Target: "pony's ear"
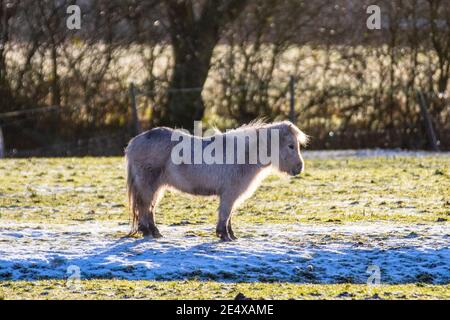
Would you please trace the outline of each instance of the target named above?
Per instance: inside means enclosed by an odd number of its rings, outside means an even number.
[[[296,129],[292,122],[289,121],[289,120],[285,120],[281,122],[282,126],[282,130],[281,131],[283,136],[288,136],[292,134],[296,134]]]
[[[285,120],[284,122],[289,128],[293,128],[294,126],[292,122],[288,120]]]
[[[298,137],[298,139],[301,145],[303,146],[307,146],[310,140],[310,136],[306,135],[303,131],[299,130]]]
[[[285,122],[288,127],[289,130],[294,134],[295,134],[299,142],[302,146],[307,146],[309,141],[310,141],[310,137],[307,135],[291,122],[286,120]]]

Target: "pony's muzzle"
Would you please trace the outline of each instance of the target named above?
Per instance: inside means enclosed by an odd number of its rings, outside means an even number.
[[[300,164],[291,170],[291,174],[292,176],[296,176],[300,174],[304,171],[304,167],[303,163],[300,163]]]

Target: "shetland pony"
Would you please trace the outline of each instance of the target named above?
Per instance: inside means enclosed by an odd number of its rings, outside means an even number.
[[[300,146],[307,143],[308,137],[290,121],[272,123],[254,122],[224,133],[215,131],[215,135],[208,137],[194,136],[185,131],[162,127],[154,128],[135,137],[130,141],[125,151],[127,163],[127,187],[132,223],[131,235],[141,232],[145,236],[162,237],[155,223],[155,209],[165,190],[174,189],[194,195],[211,196],[218,196],[220,200],[216,233],[222,241],[236,240],[231,224],[231,216],[234,208],[252,195],[262,180],[272,169],[294,176],[300,174],[305,167],[300,151]],[[195,152],[207,152],[209,147],[210,156],[216,159],[212,163],[205,158],[198,161],[189,161],[189,158],[199,160]],[[260,155],[262,150],[267,153],[265,159]],[[214,143],[217,148],[211,152]],[[242,143],[229,143],[238,141]]]

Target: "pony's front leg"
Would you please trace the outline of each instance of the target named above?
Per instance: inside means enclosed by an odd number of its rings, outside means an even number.
[[[236,239],[233,232],[231,228],[231,215],[234,203],[236,198],[228,196],[221,196],[220,204],[219,209],[219,220],[216,228],[216,232],[217,236],[221,238],[222,241],[231,241]]]

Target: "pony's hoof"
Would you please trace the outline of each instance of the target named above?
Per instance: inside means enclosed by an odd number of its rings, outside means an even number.
[[[223,235],[221,235],[220,238],[222,242],[230,242],[234,240],[227,234]]]
[[[151,235],[151,231],[149,227],[141,224],[139,224],[137,231],[143,234],[141,235],[145,237],[146,237],[150,235]]]
[[[163,237],[159,231],[153,231],[152,233],[152,237],[156,239],[158,238],[162,238]]]
[[[229,237],[233,240],[237,240],[237,238],[234,233],[232,229],[230,227],[227,233]]]
[[[150,234],[143,235],[143,238],[146,239],[150,240],[154,239],[158,239],[164,237],[160,234],[154,234],[150,233]]]

